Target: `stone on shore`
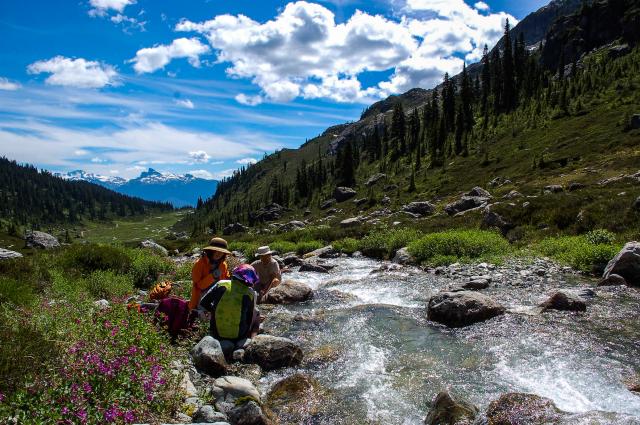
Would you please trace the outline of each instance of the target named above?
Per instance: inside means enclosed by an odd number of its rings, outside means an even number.
[[[228,412],[229,421],[231,425],[268,425],[272,423],[264,413],[259,404],[254,401],[248,401],[248,402],[239,404]]]
[[[301,265],[299,269],[300,272],[310,272],[325,273],[329,273],[327,269],[321,265],[315,264],[306,261],[301,264]]]
[[[474,421],[479,412],[477,407],[466,401],[456,397],[447,391],[441,391],[435,398],[432,403],[432,407],[424,421],[424,425],[471,425]]]
[[[191,355],[195,366],[210,376],[217,377],[223,375],[227,372],[228,367],[220,342],[211,336],[206,336],[191,350]]]
[[[339,253],[331,244],[322,248],[317,249],[303,255],[303,258],[306,259],[313,257],[326,258],[333,258],[339,255]]]
[[[325,399],[327,395],[327,391],[321,387],[320,383],[314,378],[306,374],[300,373],[296,373],[277,382],[270,391],[267,397],[265,405],[272,412],[285,423],[313,423],[313,419],[322,416],[322,410],[327,404]]]
[[[227,417],[224,413],[216,411],[211,405],[204,405],[197,410],[194,414],[192,418],[193,422],[198,423],[208,423],[225,422],[227,421]]]
[[[445,292],[434,296],[429,300],[428,307],[428,319],[451,327],[462,327],[470,325],[474,323],[484,321],[500,315],[504,314],[506,310],[503,306],[491,298],[483,294],[469,291],[462,291],[458,292]]]
[[[397,264],[406,265],[416,264],[416,260],[414,256],[410,253],[407,247],[405,247],[400,249],[396,252],[394,257],[392,261]]]
[[[627,243],[622,249],[607,265],[603,275],[603,279],[607,279],[610,275],[615,274],[620,276],[625,279],[626,283],[631,286],[640,286],[640,242],[632,241]]]
[[[599,281],[598,286],[623,286],[627,284],[626,280],[623,277],[616,274],[610,274],[609,276]]]
[[[211,394],[214,399],[214,404],[216,409],[221,412],[228,415],[230,411],[243,402],[256,401],[254,402],[261,403],[260,393],[254,385],[246,379],[234,376],[224,376],[215,380],[211,389]]]
[[[302,361],[303,355],[302,351],[299,345],[287,338],[271,336],[262,334],[252,338],[250,342],[245,348],[244,362],[249,363],[256,363],[264,370],[268,371],[283,367],[296,366]]]
[[[292,280],[286,280],[276,287],[271,289],[265,296],[262,301],[263,303],[270,304],[288,304],[306,301],[313,296],[313,290],[307,284]]]

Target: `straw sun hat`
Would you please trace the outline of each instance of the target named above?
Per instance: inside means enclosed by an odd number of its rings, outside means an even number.
[[[231,253],[228,249],[228,245],[227,241],[221,238],[215,238],[211,239],[208,246],[204,247],[203,251],[211,250],[209,251],[217,251],[226,254],[231,254]]]

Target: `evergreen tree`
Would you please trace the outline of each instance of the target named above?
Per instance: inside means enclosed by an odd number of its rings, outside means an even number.
[[[516,98],[514,80],[514,67],[512,45],[510,34],[510,26],[508,18],[505,23],[504,42],[504,49],[502,61],[502,71],[503,99],[502,106],[504,110],[508,112],[515,108],[516,102]]]
[[[397,102],[394,106],[391,125],[391,130],[392,154],[395,159],[407,152],[405,143],[406,137],[406,120],[402,102]]]

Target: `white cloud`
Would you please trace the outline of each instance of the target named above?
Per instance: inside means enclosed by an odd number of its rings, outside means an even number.
[[[194,177],[211,180],[215,179],[213,174],[210,172],[206,170],[192,170],[187,172],[189,174],[193,175]]]
[[[117,169],[113,169],[109,170],[109,173],[112,174],[116,175],[119,174],[120,171]]]
[[[110,11],[114,11],[120,13],[122,13],[127,6],[131,5],[136,3],[136,0],[90,0],[89,3],[92,8],[88,13],[92,16],[102,16],[106,15]]]
[[[458,72],[462,66],[461,56],[469,61],[480,58],[484,44],[493,44],[501,37],[504,20],[508,17],[515,25],[516,19],[504,13],[482,15],[462,0],[407,0],[402,9],[404,15],[399,21],[357,10],[346,22],[337,24],[333,13],[322,5],[301,1],[289,3],[273,19],[260,23],[242,15],[219,15],[208,21],[194,22],[183,19],[176,27],[175,31],[196,32],[204,35],[217,53],[218,61],[228,63],[227,73],[230,77],[249,79],[263,91],[260,95],[251,97],[241,94],[235,97],[239,103],[253,105],[266,99],[279,102],[289,101],[297,97],[330,99],[340,102],[367,102],[373,97],[382,97],[418,86],[431,87],[440,81],[445,72]],[[363,87],[358,77],[363,71],[394,71],[390,79],[372,87]]]
[[[237,169],[228,169],[224,170],[221,170],[214,173],[213,174],[213,178],[217,180],[221,180],[224,178],[232,176],[235,171],[237,171]]]
[[[243,158],[236,161],[236,163],[243,165],[245,165],[254,164],[258,162],[258,160],[254,158]]]
[[[78,149],[74,151],[74,155],[81,156],[88,155],[89,153],[89,152],[83,149]]]
[[[18,89],[22,86],[19,83],[10,81],[10,80],[4,77],[0,77],[0,90],[13,91]]]
[[[48,60],[43,60],[30,64],[27,68],[28,73],[33,74],[47,73],[52,74],[45,80],[46,84],[84,88],[100,88],[110,85],[118,85],[118,74],[112,66],[95,61],[88,61],[82,58],[74,59],[68,58],[61,56],[57,56]]]
[[[190,64],[195,67],[200,67],[200,56],[209,52],[210,48],[206,45],[196,38],[180,38],[175,40],[169,45],[159,45],[149,48],[144,48],[137,51],[136,57],[130,60],[134,65],[135,71],[139,74],[146,73],[150,73],[163,68],[173,59],[182,58],[187,58]]]
[[[474,4],[474,8],[481,11],[488,11],[490,8],[488,4],[482,1],[478,1],[478,2]]]
[[[107,160],[97,157],[95,157],[91,159],[92,164],[93,163],[103,163],[107,162]]]
[[[242,93],[239,93],[235,98],[236,101],[241,104],[249,106],[256,106],[262,103],[264,101],[263,100],[262,96],[258,95],[252,96],[248,96]]]
[[[191,100],[187,99],[176,99],[175,102],[178,106],[180,106],[184,107],[188,109],[194,109],[195,105],[194,104]]]
[[[193,162],[194,163],[208,163],[210,159],[210,157],[206,152],[202,150],[197,150],[199,151],[195,151],[189,152],[189,157]]]

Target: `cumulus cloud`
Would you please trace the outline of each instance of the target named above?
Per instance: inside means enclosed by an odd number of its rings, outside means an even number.
[[[211,180],[215,179],[213,174],[210,172],[206,170],[194,170],[188,171],[188,175],[189,173],[195,177],[204,179]]]
[[[486,3],[482,1],[478,1],[478,2],[474,4],[474,8],[481,11],[486,11],[490,9],[489,5]]]
[[[0,90],[13,91],[18,89],[22,86],[19,83],[10,81],[10,80],[4,77],[0,77]]]
[[[208,21],[194,22],[182,19],[174,30],[202,34],[216,51],[219,62],[229,64],[226,72],[231,78],[248,78],[263,91],[259,96],[237,95],[236,100],[240,103],[254,105],[266,99],[278,102],[287,102],[297,97],[331,99],[339,102],[368,101],[373,97],[381,97],[419,86],[431,86],[440,81],[444,72],[455,72],[461,69],[463,61],[460,57],[470,60],[479,58],[485,43],[493,44],[500,38],[504,20],[509,17],[514,24],[516,19],[504,13],[483,15],[462,0],[407,0],[403,8],[403,18],[396,20],[357,11],[344,23],[337,24],[333,13],[322,5],[301,1],[289,3],[276,17],[261,24],[244,15],[219,15]],[[363,87],[359,77],[362,72],[394,70],[391,77],[375,86]]]
[[[89,14],[92,16],[102,16],[106,15],[109,11],[114,11],[118,13],[122,13],[127,6],[135,4],[137,0],[90,0],[89,4],[91,7]]]
[[[210,159],[210,157],[207,153],[207,152],[200,150],[196,151],[189,152],[189,157],[192,161],[194,163],[208,163]]]
[[[236,161],[236,163],[243,165],[245,165],[254,164],[258,162],[258,160],[254,158],[243,158]]]
[[[99,157],[95,157],[91,159],[92,164],[93,163],[104,163],[108,161]]]
[[[30,64],[27,68],[28,73],[33,74],[47,73],[51,74],[45,81],[47,84],[83,88],[101,88],[109,85],[113,86],[118,84],[118,74],[113,66],[95,61],[88,61],[82,58],[74,59],[68,58],[61,56],[57,56],[48,60],[43,60]]]
[[[135,71],[139,74],[146,73],[150,73],[164,68],[171,60],[179,58],[187,58],[190,64],[195,67],[200,67],[200,56],[209,52],[210,48],[206,45],[196,38],[180,38],[175,40],[169,45],[159,45],[149,48],[145,48],[138,50],[135,57],[129,62],[133,62]]]
[[[175,102],[178,106],[180,106],[184,107],[188,109],[194,109],[195,107],[194,103],[191,100],[187,99],[176,99]]]

